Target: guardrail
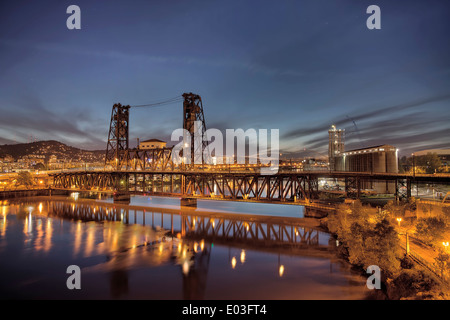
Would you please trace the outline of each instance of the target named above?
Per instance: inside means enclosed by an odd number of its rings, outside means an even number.
[[[422,204],[426,204],[435,205],[439,206],[444,207],[450,206],[450,202],[444,202],[436,200],[435,201],[431,200],[427,200],[419,199],[418,201]]]
[[[427,261],[418,254],[410,250],[409,249],[408,255],[411,259],[423,267],[427,269],[440,279],[445,284],[450,287],[450,278],[449,276],[444,274],[433,264]],[[402,249],[404,249],[406,253],[406,249],[406,248],[404,244],[401,244]]]

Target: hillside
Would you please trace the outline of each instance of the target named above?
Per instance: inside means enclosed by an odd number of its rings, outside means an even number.
[[[45,156],[46,162],[53,154],[59,159],[69,159],[73,161],[103,161],[105,153],[105,150],[98,150],[90,151],[72,147],[57,141],[51,140],[47,141],[39,141],[30,143],[10,144],[0,145],[0,159],[8,155],[12,156],[16,160],[25,156],[32,157],[36,156],[40,157]]]

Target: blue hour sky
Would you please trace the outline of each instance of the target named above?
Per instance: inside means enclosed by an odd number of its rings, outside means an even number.
[[[281,152],[314,156],[327,154],[328,128],[333,124],[346,130],[346,149],[390,143],[400,149],[400,155],[431,148],[450,148],[450,2],[445,0],[401,1],[329,0],[266,1],[262,0],[192,1],[160,0],[134,1],[45,1],[4,0],[0,5],[0,95],[2,99],[0,122],[0,143],[26,142],[30,140],[55,140],[86,149],[105,149],[111,110],[113,103],[137,105],[179,96],[185,92],[194,92],[202,97],[207,127],[222,129],[279,129]],[[130,139],[134,144],[136,139],[160,138],[168,141],[173,130],[182,127],[182,103],[156,108],[131,109]],[[81,7],[81,30],[68,30],[66,26],[66,8],[73,3]],[[381,7],[381,30],[368,30],[366,8],[373,3]]]

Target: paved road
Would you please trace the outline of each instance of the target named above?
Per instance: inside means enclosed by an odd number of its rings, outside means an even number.
[[[430,264],[434,264],[435,260],[435,259],[438,255],[438,253],[431,247],[410,236],[409,237],[409,243],[410,251],[419,256]],[[400,236],[401,246],[406,249],[406,238],[405,234],[401,234]]]

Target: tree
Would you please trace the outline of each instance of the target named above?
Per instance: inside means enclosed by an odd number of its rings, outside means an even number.
[[[417,209],[417,201],[415,197],[410,197],[408,203],[406,207],[406,209],[412,211],[416,211]]]
[[[365,263],[366,261],[366,253],[367,249],[366,245],[366,241],[368,234],[364,227],[359,222],[353,222],[350,228],[351,236],[347,240],[349,259],[350,263],[357,265],[363,266],[365,268],[369,266]]]
[[[446,229],[446,223],[442,219],[434,217],[430,217],[426,218],[420,218],[416,226],[416,234],[420,237],[426,242],[433,244],[441,239]]]
[[[439,157],[436,153],[428,153],[425,155],[416,157],[416,165],[425,168],[425,172],[430,174],[435,172],[439,169],[441,165],[441,161]]]
[[[376,209],[369,206],[364,206],[357,200],[354,204],[346,206],[340,206],[336,213],[329,220],[329,230],[337,234],[339,240],[344,243],[347,250],[350,263],[364,267],[364,269],[371,265],[377,265],[382,269],[385,275],[393,274],[399,270],[400,266],[399,258],[398,254],[399,250],[399,242],[397,232],[394,227],[386,218],[379,215]]]
[[[416,268],[412,268],[410,269],[405,269],[400,272],[398,276],[394,278],[393,282],[395,289],[394,293],[391,299],[398,300],[404,298],[417,298],[419,292],[425,294],[422,294],[422,298],[427,297],[433,297],[432,291],[439,287],[438,283],[424,271]]]
[[[399,254],[399,244],[398,233],[388,220],[384,218],[384,220],[376,224],[366,243],[367,249],[367,264],[371,264],[378,265],[385,273],[392,274],[398,271],[400,267]]]
[[[386,205],[384,206],[384,210],[386,210],[389,214],[391,218],[404,217],[405,215],[405,208],[406,204],[399,203],[395,203],[395,202],[391,200],[392,201],[388,201]]]
[[[403,157],[399,159],[399,166],[398,164],[399,173],[405,173],[410,166],[407,161],[407,157],[405,156],[403,156]]]
[[[22,185],[28,188],[30,186],[34,184],[33,178],[30,172],[24,171],[18,173],[17,182],[18,185]]]
[[[450,207],[446,206],[447,207],[442,207],[442,211],[444,219],[447,222],[445,223],[449,223],[450,221]]]
[[[437,266],[441,273],[441,275],[445,275],[448,273],[450,264],[450,255],[446,253],[440,248],[438,256],[435,259],[435,265]]]

